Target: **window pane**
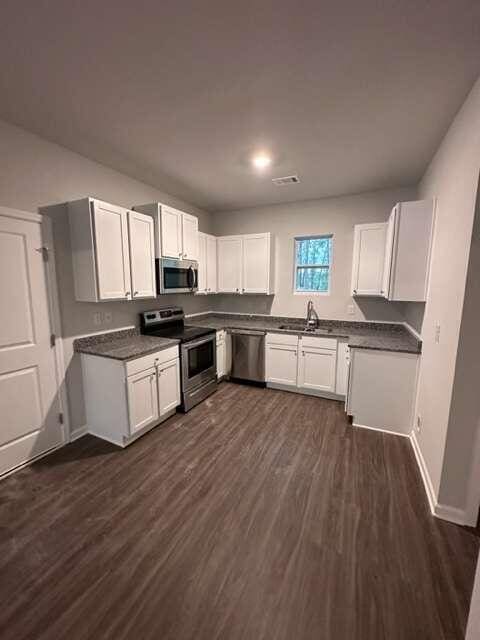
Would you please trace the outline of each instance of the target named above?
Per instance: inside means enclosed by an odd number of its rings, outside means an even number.
[[[301,239],[296,241],[297,255],[296,257],[297,265],[321,265],[328,266],[330,263],[331,237],[322,237],[320,238],[313,238]]]
[[[296,275],[296,291],[309,291],[328,292],[329,288],[329,269],[324,267],[322,268],[306,268],[298,267]]]

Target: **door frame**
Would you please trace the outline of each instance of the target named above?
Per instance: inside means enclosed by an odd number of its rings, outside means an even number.
[[[57,386],[60,411],[63,415],[63,423],[61,424],[62,440],[61,444],[38,455],[0,476],[0,480],[31,464],[37,460],[64,446],[67,442],[71,441],[68,399],[65,380],[66,372],[61,324],[58,288],[57,282],[52,220],[44,215],[13,209],[8,207],[0,206],[0,216],[17,219],[39,224],[42,237],[42,247],[46,252],[47,258],[44,262],[45,269],[47,296],[51,332],[56,338],[54,347],[55,375]]]

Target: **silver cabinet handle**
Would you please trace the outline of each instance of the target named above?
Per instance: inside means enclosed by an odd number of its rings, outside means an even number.
[[[357,293],[357,289],[354,289],[353,292],[355,295]]]
[[[126,291],[125,293],[125,297],[128,297],[130,295],[130,291]]]
[[[140,293],[138,291],[134,291],[133,296],[136,296]]]

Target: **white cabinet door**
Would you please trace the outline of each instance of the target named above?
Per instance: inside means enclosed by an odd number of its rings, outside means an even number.
[[[199,260],[198,249],[198,218],[195,217],[188,214],[182,213],[182,254],[184,259],[195,260]]]
[[[243,274],[242,293],[248,293],[269,294],[270,263],[270,234],[252,234],[243,236]]]
[[[287,345],[275,344],[266,344],[266,381],[273,383],[291,386],[297,386],[297,347]]]
[[[393,264],[393,260],[396,219],[397,207],[394,207],[391,213],[387,224],[385,248],[384,267],[382,285],[382,294],[385,298],[389,297],[391,279]]]
[[[198,279],[198,294],[204,294],[208,292],[207,277],[207,238],[206,234],[202,233],[198,233]]]
[[[217,331],[216,360],[217,358],[217,377],[220,378],[226,375],[226,348],[225,339],[219,338],[219,334]]]
[[[387,223],[377,223],[373,224],[364,224],[355,226],[354,238],[354,250],[352,272],[352,295],[378,296],[383,295],[382,285],[383,281],[385,250],[386,241]]]
[[[131,299],[130,263],[129,256],[127,210],[117,206],[98,201],[93,201],[93,212],[95,243],[96,270],[99,300],[124,299]]]
[[[301,346],[301,351],[299,357],[299,363],[298,386],[301,388],[325,391],[330,392],[335,392],[336,374],[336,351],[328,349],[319,349]]]
[[[389,300],[400,301],[425,301],[428,280],[433,221],[433,200],[421,200],[399,203],[396,207],[394,233],[390,274],[389,287],[387,294]]]
[[[217,257],[218,271],[217,275],[218,283],[218,291],[224,293],[240,293],[242,288],[242,238],[239,236],[225,236],[217,239]]]
[[[180,375],[179,360],[175,359],[164,364],[158,367],[158,397],[159,413],[161,417],[176,407],[180,404]]]
[[[152,217],[144,214],[129,210],[128,215],[132,291],[133,299],[155,297],[156,293],[155,268],[154,237],[154,221]]]
[[[337,355],[336,382],[335,392],[339,395],[345,396],[347,395],[348,379],[349,357],[349,348],[347,342],[338,341]]]
[[[130,433],[132,434],[159,419],[158,396],[157,390],[156,371],[153,367],[144,371],[127,378],[127,389],[130,429]]]
[[[216,237],[210,235],[206,235],[206,261],[207,293],[217,293],[217,241]]]
[[[167,206],[162,205],[161,210],[161,242],[162,256],[172,258],[181,258],[183,254],[182,243],[182,212]]]

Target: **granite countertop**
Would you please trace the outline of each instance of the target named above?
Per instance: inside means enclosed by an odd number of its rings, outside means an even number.
[[[110,358],[122,361],[127,361],[141,357],[179,344],[179,340],[151,336],[141,335],[138,329],[128,329],[108,333],[92,335],[74,340],[74,352]]]
[[[318,325],[320,332],[307,335],[317,335],[322,337],[345,338],[351,348],[355,348],[390,351],[410,353],[421,353],[421,342],[404,325],[378,322],[366,322],[326,320],[320,319]],[[219,313],[212,313],[187,319],[187,323],[199,326],[207,326],[218,330],[247,329],[254,329],[280,333],[300,334],[305,335],[301,328],[305,326],[305,320],[297,318]],[[283,330],[278,327],[284,324],[298,324],[298,330]]]

